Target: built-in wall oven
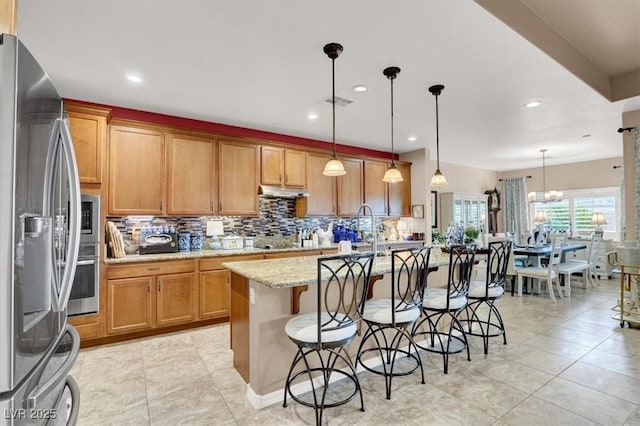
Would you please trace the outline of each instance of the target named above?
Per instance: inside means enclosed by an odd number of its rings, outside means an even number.
[[[80,246],[76,271],[68,306],[68,315],[83,315],[97,313],[99,308],[100,258],[100,196],[93,194],[81,194],[81,227]]]

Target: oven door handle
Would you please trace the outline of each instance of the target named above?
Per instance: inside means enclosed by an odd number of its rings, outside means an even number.
[[[81,260],[77,261],[77,266],[83,266],[92,265],[96,263],[96,261],[95,259],[91,259],[89,260]]]

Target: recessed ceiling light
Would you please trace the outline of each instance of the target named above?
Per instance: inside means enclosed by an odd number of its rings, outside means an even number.
[[[353,90],[356,92],[364,92],[368,90],[368,87],[364,85],[357,85],[353,87]]]
[[[130,81],[135,83],[139,83],[142,82],[142,78],[136,75],[131,74],[126,76],[126,78]]]
[[[315,113],[311,113],[307,115],[307,118],[312,121],[316,120],[318,117],[319,116]]]
[[[408,139],[408,141],[412,141],[412,142],[417,140],[417,137],[415,136],[409,136]]]
[[[534,108],[539,106],[543,104],[543,102],[541,101],[535,100],[537,101],[531,101],[524,104],[525,107],[528,108]]]

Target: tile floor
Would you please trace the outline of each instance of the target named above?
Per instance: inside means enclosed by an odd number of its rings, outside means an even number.
[[[347,405],[325,411],[324,421],[328,424],[461,425],[640,425],[640,329],[621,328],[611,316],[618,294],[618,280],[599,282],[596,289],[585,290],[575,285],[571,300],[560,300],[555,305],[545,296],[527,295],[521,298],[506,295],[497,303],[507,325],[508,346],[495,338],[490,341],[489,355],[484,356],[480,338],[471,338],[472,362],[459,355],[451,357],[448,376],[442,373],[441,357],[434,354],[424,354],[426,385],[420,384],[419,373],[394,380],[391,401],[385,399],[383,379],[375,375],[361,374],[367,412],[361,413],[356,399]],[[228,348],[229,326],[220,325],[81,351],[72,373],[80,385],[81,393],[80,425],[283,425],[314,424],[313,410],[293,403],[286,408],[276,404],[260,410],[253,409],[244,398],[246,385],[232,366],[232,353]]]

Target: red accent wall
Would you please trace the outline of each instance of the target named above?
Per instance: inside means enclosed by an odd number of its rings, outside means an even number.
[[[72,99],[64,99],[68,101],[80,104],[96,106],[111,109],[112,118],[132,120],[173,127],[188,130],[208,132],[226,136],[254,138],[312,148],[331,150],[333,145],[328,142],[265,131],[230,125],[186,118],[167,115],[102,104],[95,103]],[[337,144],[336,149],[338,153],[353,155],[364,155],[386,159],[390,159],[392,155],[388,152]],[[399,159],[397,153],[394,159]]]

